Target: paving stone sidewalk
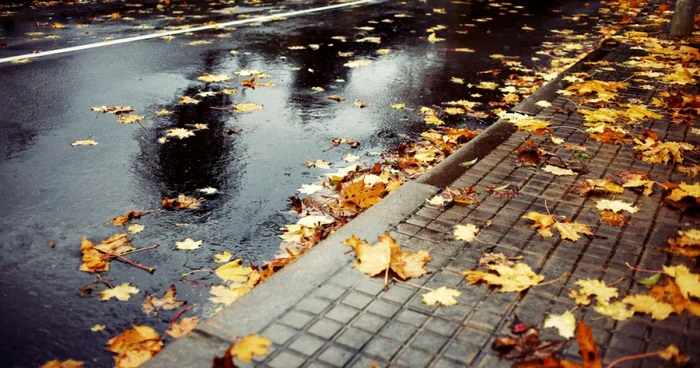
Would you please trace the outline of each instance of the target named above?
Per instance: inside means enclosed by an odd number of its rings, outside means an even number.
[[[236,336],[255,332],[272,339],[271,353],[255,362],[254,366],[279,367],[369,367],[372,361],[383,367],[510,367],[514,362],[500,359],[490,346],[497,337],[507,333],[516,315],[525,322],[541,328],[546,315],[571,310],[592,327],[605,365],[622,356],[658,350],[674,343],[700,366],[700,319],[682,313],[657,322],[639,313],[623,323],[596,314],[591,307],[577,306],[567,294],[578,279],[591,278],[615,284],[623,295],[649,290],[635,281],[650,275],[631,270],[626,264],[647,269],[658,269],[667,264],[685,264],[695,271],[697,264],[657,250],[680,229],[698,227],[698,214],[684,214],[663,205],[663,195],[659,190],[648,198],[628,189],[616,198],[639,206],[628,225],[621,228],[602,223],[594,202],[600,197],[579,197],[575,185],[591,178],[606,178],[617,172],[632,171],[647,173],[656,181],[697,182],[673,171],[673,165],[650,164],[637,160],[632,145],[605,144],[590,139],[582,130],[581,114],[561,112],[576,107],[564,97],[551,98],[552,105],[536,113],[536,117],[549,119],[556,128],[554,134],[570,143],[587,146],[589,172],[575,177],[559,176],[518,165],[516,149],[529,139],[540,143],[546,139],[518,131],[480,160],[451,185],[458,187],[476,187],[479,203],[442,209],[429,206],[424,201],[440,189],[422,184],[408,184],[407,194],[387,197],[389,204],[409,209],[409,216],[393,220],[389,207],[374,208],[347,226],[269,281],[210,320],[188,337],[177,341],[149,362],[148,366],[172,366],[172,362],[203,367],[215,355],[220,355]],[[382,277],[371,278],[352,267],[355,255],[339,243],[353,233],[373,243],[384,229],[409,251],[428,249],[433,260],[427,265],[431,273],[421,278],[407,281],[415,286],[392,281],[385,291]],[[484,251],[502,252],[511,257],[523,256],[523,261],[551,281],[568,272],[562,281],[516,293],[502,293],[485,285],[469,285],[459,271],[476,269]],[[589,225],[596,235],[573,242],[555,237],[543,238],[521,216],[530,211],[549,212]],[[597,72],[596,80],[628,80],[634,71],[619,64],[639,52],[621,44],[603,58],[615,65],[615,71]],[[700,144],[700,136],[691,134],[689,125],[674,125],[664,118],[645,125],[662,139]],[[426,306],[420,296],[427,291],[414,285],[434,288],[446,286],[460,290],[457,306]],[[491,221],[475,241],[468,243],[454,239],[453,230],[456,224],[481,224]],[[623,99],[636,98],[647,104],[658,90],[647,90],[632,81],[630,88],[621,93]],[[519,186],[519,194],[511,197],[490,196],[486,186],[508,184]],[[622,363],[620,367],[656,367],[665,365],[659,358]],[[578,362],[578,346],[571,340],[562,357]],[[541,339],[561,339],[553,329],[540,329]],[[573,154],[551,145],[550,150],[565,160]]]

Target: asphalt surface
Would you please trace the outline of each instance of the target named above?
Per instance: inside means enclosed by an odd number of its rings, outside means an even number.
[[[0,334],[0,363],[4,366],[37,366],[53,358],[84,360],[88,366],[110,366],[113,359],[104,349],[106,341],[134,323],[147,324],[164,331],[174,312],[150,318],[140,310],[146,292],[159,294],[175,283],[179,298],[195,306],[188,313],[206,318],[215,310],[207,289],[178,281],[182,273],[195,269],[215,267],[211,255],[227,250],[237,257],[258,265],[272,258],[279,246],[279,228],[297,219],[288,213],[287,201],[301,185],[319,182],[318,175],[333,171],[305,167],[306,160],[324,159],[334,163],[333,169],[348,166],[340,159],[348,153],[360,155],[365,165],[377,159],[373,153],[385,151],[428,128],[416,108],[464,98],[486,103],[504,94],[449,82],[452,77],[464,78],[467,84],[507,78],[476,73],[503,66],[492,54],[520,56],[523,64],[538,65],[529,59],[552,34],[549,30],[588,27],[583,21],[562,18],[562,14],[593,13],[598,5],[568,2],[513,1],[509,12],[482,2],[440,2],[385,2],[230,29],[221,29],[176,36],[171,40],[155,39],[37,58],[26,64],[0,64],[2,79],[0,119],[0,186],[5,196],[0,210],[1,294],[0,310],[6,323]],[[158,11],[152,2],[136,8],[120,2],[29,9],[25,7],[0,9],[0,58],[143,34],[175,26],[236,19],[229,15],[214,13],[203,3]],[[174,197],[181,193],[207,198],[199,210],[161,211],[137,220],[146,230],[133,236],[135,246],[161,245],[156,249],[131,256],[134,261],[158,268],[154,275],[114,261],[105,278],[114,283],[130,282],[142,291],[126,303],[78,297],[80,287],[95,280],[95,276],[78,271],[82,235],[98,242],[119,231],[109,221],[127,211],[157,209],[163,197]],[[327,5],[324,1],[241,5],[234,13],[266,14]],[[141,124],[119,125],[115,116],[91,111],[92,106],[130,105],[144,120]],[[246,68],[264,71],[274,86],[251,89],[240,86],[242,78],[232,73]],[[194,137],[158,144],[167,129],[205,123],[209,129],[196,131]],[[180,96],[237,87],[235,94],[200,97],[198,105],[179,105]],[[263,104],[263,110],[245,114],[215,109],[242,102]],[[482,128],[492,121],[461,116],[448,119],[448,124]],[[230,85],[205,84],[196,79],[205,73],[232,75]],[[174,242],[188,238],[205,241],[200,251],[176,251]],[[360,141],[358,150],[340,146],[329,150],[331,140],[340,137]],[[442,23],[448,28],[435,33],[447,41],[431,44],[425,30]],[[100,143],[95,147],[71,147],[70,142],[89,137]],[[368,59],[373,63],[361,68],[345,68],[346,61]],[[208,187],[218,188],[219,194],[204,197],[196,190]],[[355,41],[366,36],[381,36],[381,44]],[[391,103],[404,103],[415,110],[391,110]],[[352,104],[355,99],[374,104],[362,110]],[[108,326],[105,331],[91,333],[90,328],[98,323]],[[197,279],[204,284],[216,283],[216,276]],[[333,94],[347,98],[341,103],[326,98]],[[168,116],[155,116],[161,108],[173,111]],[[117,11],[122,20],[104,19]],[[353,57],[339,57],[338,52],[355,52]],[[391,52],[380,56],[375,50],[389,48]],[[453,52],[468,46],[474,53]],[[212,41],[208,44],[190,45],[191,41]],[[57,21],[66,28],[50,28]],[[39,39],[28,32],[44,32]],[[433,11],[445,7],[446,15]],[[535,31],[523,32],[525,24]],[[331,37],[346,36],[346,42]],[[308,46],[295,51],[291,46]]]

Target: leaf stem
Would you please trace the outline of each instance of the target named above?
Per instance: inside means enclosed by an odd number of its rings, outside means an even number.
[[[158,244],[154,244],[153,246],[136,249],[135,250],[129,251],[122,253],[122,256],[130,254],[137,253],[143,251],[157,248],[159,246]]]
[[[607,368],[612,368],[618,364],[627,361],[631,360],[647,358],[656,356],[663,352],[663,350],[658,350],[660,351],[656,351],[645,353],[639,354],[622,357],[614,361],[607,366]]]
[[[561,280],[567,277],[568,276],[568,272],[565,272],[559,277],[553,280],[548,281],[548,282],[532,285],[533,286],[544,286],[552,284]]]
[[[664,273],[664,271],[662,270],[651,270],[639,268],[635,267],[631,265],[627,262],[625,262],[625,265],[629,268],[635,271],[641,272],[654,273]]]
[[[112,289],[115,287],[107,281],[99,274],[97,276],[98,281],[103,283],[111,289]]]
[[[181,275],[183,277],[185,277],[193,274],[199,272],[203,272],[214,273],[214,271],[210,269],[202,268],[204,269],[198,269],[190,271]]]
[[[172,327],[173,325],[182,314],[189,309],[193,307],[193,305],[189,305],[178,312],[173,318],[170,322],[168,329],[168,330],[172,330]]]

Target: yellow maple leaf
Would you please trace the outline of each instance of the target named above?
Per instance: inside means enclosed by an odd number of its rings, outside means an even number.
[[[256,334],[252,334],[244,337],[231,348],[231,355],[236,357],[241,360],[247,362],[251,362],[254,355],[261,356],[268,354],[268,347],[272,343],[269,339]]]
[[[60,361],[56,359],[54,359],[43,364],[40,368],[82,368],[85,362],[81,361],[76,361],[71,359],[63,360],[65,361]]]
[[[456,239],[465,241],[470,242],[475,239],[479,231],[479,228],[472,224],[468,224],[466,225],[456,225],[454,231],[454,235]]]
[[[227,75],[223,74],[213,74],[205,73],[204,75],[197,78],[197,79],[206,83],[212,83],[223,82],[231,79],[231,77]]]
[[[552,165],[546,165],[542,170],[553,174],[559,176],[574,176],[578,175],[578,174],[570,169],[567,169]]]
[[[181,241],[177,241],[175,242],[176,246],[177,249],[184,250],[186,251],[199,249],[203,242],[202,240],[198,241],[194,241],[194,240],[190,238],[186,238],[185,240]]]
[[[353,209],[357,208],[362,209],[369,208],[381,200],[382,196],[385,192],[386,184],[382,182],[378,182],[374,185],[368,188],[365,184],[365,177],[357,181],[343,184],[340,193],[342,203],[346,208]]]
[[[545,277],[535,274],[529,266],[523,263],[519,263],[512,267],[505,265],[488,265],[489,271],[494,271],[498,274],[476,270],[462,271],[461,274],[465,275],[469,283],[472,284],[483,281],[490,285],[496,285],[501,286],[500,292],[518,292],[540,283]]]
[[[586,305],[590,304],[590,296],[597,295],[598,304],[603,305],[609,304],[609,299],[618,297],[618,292],[617,288],[607,286],[603,281],[590,279],[577,280],[575,284],[580,287],[580,290],[575,293],[568,294],[575,299],[578,304]]]
[[[560,238],[570,240],[574,242],[578,240],[581,236],[577,233],[583,233],[591,236],[595,235],[587,225],[576,222],[556,222],[553,226],[553,228],[560,232]]]
[[[566,311],[559,315],[552,314],[548,315],[544,322],[544,328],[557,328],[559,335],[567,339],[573,337],[576,327],[576,320],[574,315],[570,311]]]
[[[227,262],[232,258],[232,254],[230,252],[226,251],[222,252],[224,253],[218,254],[214,254],[214,262],[217,263],[223,263]]]
[[[457,304],[457,300],[453,298],[460,296],[462,294],[458,290],[452,289],[443,286],[428,293],[422,294],[422,301],[429,306],[433,306],[437,303],[439,303],[446,306],[455,305]]]
[[[700,276],[697,274],[691,273],[687,267],[683,265],[678,265],[674,266],[662,266],[665,273],[674,278],[674,280],[679,289],[682,296],[687,299],[689,296],[700,297]]]
[[[386,232],[379,236],[377,244],[373,246],[353,235],[351,238],[345,240],[342,244],[352,247],[356,254],[358,261],[354,266],[360,271],[371,276],[375,276],[383,271],[390,269],[397,273],[403,279],[422,276],[428,272],[424,267],[430,259],[429,252],[422,250],[414,253],[401,251],[401,246]]]
[[[674,72],[666,75],[662,79],[662,81],[672,84],[686,85],[687,84],[696,84],[695,79],[692,73],[693,69],[685,68],[681,63],[674,65]]]
[[[642,120],[646,118],[657,119],[661,119],[663,116],[650,110],[644,105],[638,105],[628,104],[626,112],[627,117],[633,122]]]
[[[156,309],[171,310],[182,306],[185,302],[176,300],[176,296],[177,292],[175,286],[171,285],[164,293],[162,297],[158,298],[149,293],[147,295],[144,303],[142,307],[142,311],[147,314],[153,313]]]
[[[162,349],[163,343],[158,334],[154,329],[148,326],[138,325],[133,325],[133,329],[127,330],[121,334],[109,340],[107,344],[107,350],[118,354],[115,358],[115,366],[118,368],[137,367],[141,365]]]
[[[124,124],[129,124],[141,122],[144,118],[144,116],[134,114],[132,115],[121,115],[117,120],[117,122]]]
[[[533,228],[537,228],[542,237],[550,237],[554,235],[550,230],[555,222],[553,216],[532,211],[522,216],[522,218],[531,220],[535,222],[531,227]]]
[[[183,318],[180,322],[172,324],[166,332],[169,335],[175,338],[178,338],[183,336],[195,329],[198,326],[199,318],[195,316],[193,317],[189,317]]]
[[[654,189],[654,185],[656,182],[650,180],[646,180],[639,178],[641,179],[633,179],[628,181],[621,186],[624,188],[634,188],[643,187],[643,195],[648,196],[653,194]]]
[[[224,281],[244,282],[248,280],[248,277],[253,270],[250,266],[243,267],[241,264],[242,259],[240,258],[219,267],[215,271],[216,275]]]
[[[691,185],[684,183],[686,182],[681,182],[678,186],[678,188],[673,189],[671,193],[665,198],[674,201],[679,201],[686,197],[700,198],[700,182]]]
[[[166,135],[166,136],[171,137],[176,137],[180,139],[183,139],[188,137],[195,136],[194,131],[183,128],[176,128],[172,129],[168,129]]]
[[[101,301],[105,301],[115,298],[120,301],[128,301],[132,295],[138,293],[140,290],[130,285],[130,283],[123,283],[123,284],[116,286],[113,288],[102,291],[100,297]]]
[[[76,141],[71,143],[71,146],[75,147],[76,146],[93,146],[98,144],[98,142],[93,140],[87,139],[85,140],[78,140]]]
[[[601,211],[608,210],[617,213],[624,210],[630,213],[635,213],[638,211],[638,207],[632,205],[623,201],[619,200],[611,200],[604,199],[596,201],[596,208]]]
[[[436,37],[435,33],[431,33],[427,38],[429,42],[434,43],[444,41],[446,40],[444,38],[440,38]]]
[[[251,290],[252,290],[252,286],[243,284],[234,284],[227,287],[222,285],[215,285],[210,288],[210,292],[212,295],[212,297],[208,299],[214,303],[219,303],[223,304],[227,306],[240,298]]]
[[[241,103],[234,105],[233,108],[235,112],[244,113],[255,111],[263,109],[263,105],[255,104],[257,103]]]
[[[696,316],[700,316],[700,303],[695,302],[686,298],[682,295],[678,286],[673,280],[669,280],[667,284],[663,286],[654,286],[650,292],[650,295],[654,296],[657,300],[671,305],[676,313],[679,314],[685,310]]]
[[[101,324],[95,324],[90,330],[93,332],[97,332],[105,330],[106,326]]]
[[[648,163],[667,163],[670,159],[674,163],[683,163],[683,151],[691,151],[694,149],[694,145],[685,142],[665,141],[658,141],[648,136],[644,141],[637,139],[634,140],[637,145],[633,147],[636,151],[640,151],[642,156],[642,160]]]
[[[645,294],[637,294],[635,295],[627,296],[622,301],[623,303],[631,305],[634,312],[637,312],[651,314],[652,318],[656,320],[662,320],[667,318],[675,309],[669,304],[659,301],[651,295]]]
[[[620,321],[624,321],[628,319],[634,315],[634,310],[628,309],[627,305],[619,301],[615,302],[610,304],[604,304],[598,303],[594,308],[595,311],[601,314],[616,320]]]

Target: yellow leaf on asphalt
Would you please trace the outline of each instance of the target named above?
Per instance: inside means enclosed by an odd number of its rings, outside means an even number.
[[[131,297],[131,295],[138,293],[140,290],[132,286],[128,283],[124,283],[122,284],[110,289],[107,289],[101,292],[101,301],[105,301],[115,298],[120,301],[128,301]]]
[[[142,307],[142,311],[147,314],[150,314],[156,311],[157,309],[170,310],[177,308],[183,305],[186,302],[176,300],[176,296],[177,292],[175,286],[171,285],[163,294],[160,298],[156,297],[149,293],[147,295],[144,303]]]
[[[105,325],[99,324],[95,324],[91,329],[92,333],[93,332],[103,331],[106,327]]]
[[[169,335],[175,338],[178,338],[183,336],[195,329],[198,326],[199,318],[195,316],[193,317],[189,317],[183,318],[180,322],[172,324],[172,326],[165,332]]]
[[[248,266],[245,267],[241,265],[242,259],[239,258],[231,262],[219,267],[215,271],[216,275],[224,281],[245,282],[248,280],[248,276],[254,270]]]
[[[400,104],[390,104],[390,107],[393,109],[405,109],[406,107],[406,105],[402,103],[398,103]]]
[[[619,200],[611,200],[604,199],[596,201],[596,209],[603,211],[607,210],[612,212],[617,213],[621,211],[626,211],[632,214],[638,212],[638,207],[632,205],[623,201]]]
[[[531,118],[526,118],[522,119],[508,120],[516,126],[519,130],[531,132],[535,132],[546,129],[550,124],[550,122],[543,120]]]
[[[626,113],[627,116],[632,122],[642,120],[646,118],[657,119],[661,119],[663,116],[654,112],[650,110],[644,105],[637,105],[629,104],[628,103]]]
[[[172,112],[166,109],[162,109],[155,112],[157,116],[164,116],[172,114]]]
[[[665,273],[672,277],[679,288],[681,294],[684,298],[689,299],[689,296],[700,297],[700,279],[698,274],[691,273],[687,267],[683,265],[678,265],[674,266],[662,266]]]
[[[263,108],[263,106],[255,103],[240,103],[233,106],[235,112],[244,113],[255,111],[264,109]]]
[[[145,229],[145,226],[140,224],[131,224],[127,229],[130,234],[135,234],[141,232]]]
[[[256,334],[252,334],[244,337],[231,348],[231,354],[241,360],[247,362],[251,362],[254,355],[257,356],[263,356],[269,353],[267,348],[273,343],[267,338]]]
[[[116,353],[115,362],[116,368],[131,368],[140,366],[162,349],[163,343],[157,332],[152,327],[141,325],[133,325],[133,329],[127,330],[123,332],[119,335],[109,340],[107,344],[107,350]]]
[[[490,285],[496,285],[501,287],[500,292],[518,292],[540,283],[544,278],[544,276],[538,275],[533,272],[529,266],[523,263],[519,263],[512,267],[505,265],[488,265],[489,270],[498,274],[476,270],[462,271],[461,274],[465,275],[469,283],[472,284],[483,281]]]
[[[200,101],[190,97],[186,96],[181,96],[180,101],[179,99],[178,104],[182,105],[185,104],[198,104]]]
[[[222,252],[224,253],[218,254],[214,254],[214,262],[217,263],[223,263],[227,262],[232,258],[232,254],[230,252],[226,251]]]
[[[652,318],[656,320],[662,320],[667,318],[675,309],[669,304],[659,301],[651,295],[643,294],[637,294],[635,295],[627,296],[622,301],[623,303],[631,305],[634,312],[637,312],[651,314]]]
[[[144,118],[144,116],[138,115],[132,114],[134,115],[121,115],[117,120],[117,122],[124,124],[129,124],[141,122]]]
[[[617,301],[611,304],[604,304],[598,303],[594,308],[595,311],[601,314],[611,318],[618,321],[624,321],[628,319],[633,316],[634,312],[633,310],[627,308],[627,305],[619,301]]]
[[[463,78],[451,77],[450,81],[454,83],[460,84],[464,84],[464,80]]]
[[[180,139],[182,139],[193,136],[195,135],[193,131],[187,129],[181,128],[176,128],[174,129],[168,129],[166,135],[166,136],[171,137],[176,137]]]
[[[87,139],[85,140],[79,140],[71,143],[71,146],[75,147],[76,146],[93,146],[98,144],[98,142],[93,140]]]
[[[444,38],[440,38],[436,37],[435,33],[431,33],[427,38],[429,42],[434,43],[444,41],[446,40]]]
[[[251,290],[253,288],[251,286],[243,284],[234,284],[228,287],[221,285],[215,285],[210,288],[210,292],[213,296],[208,299],[214,303],[221,303],[227,306],[237,300]]]
[[[546,165],[542,170],[553,174],[559,176],[574,176],[578,175],[578,174],[570,169],[567,169],[556,166],[550,165]]]
[[[548,315],[544,322],[544,328],[557,328],[559,335],[567,339],[573,337],[576,327],[576,320],[574,315],[570,311],[566,311],[559,315],[552,314]]]
[[[188,251],[190,250],[194,250],[199,249],[203,242],[202,240],[198,241],[194,241],[194,240],[190,238],[186,238],[185,240],[181,241],[177,241],[175,242],[177,249]]]
[[[231,77],[227,75],[223,74],[211,74],[207,73],[202,76],[198,77],[197,79],[206,83],[212,83],[223,82],[231,79]]]
[[[428,293],[422,294],[422,299],[424,303],[430,306],[433,306],[437,303],[439,303],[446,306],[455,305],[457,304],[457,300],[453,298],[460,296],[462,294],[458,290],[452,289],[443,286]]]
[[[50,361],[49,361],[40,366],[40,368],[81,368],[85,365],[83,361],[77,361],[69,359],[62,361],[55,359]]]
[[[476,235],[478,234],[479,230],[475,225],[471,224],[465,225],[456,225],[454,231],[454,235],[456,239],[465,241],[470,242],[475,239]]]

